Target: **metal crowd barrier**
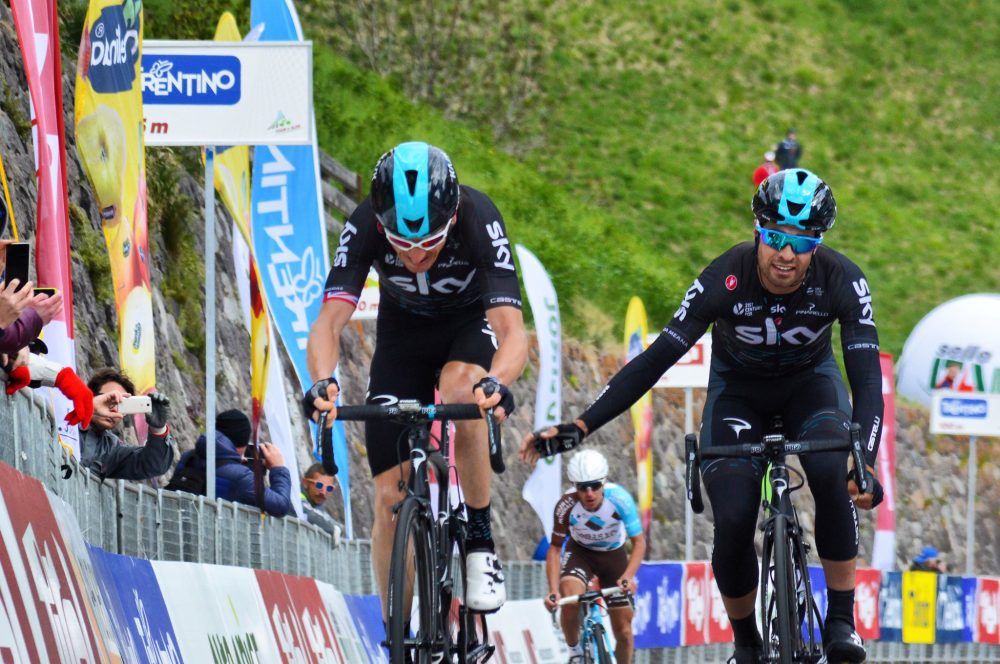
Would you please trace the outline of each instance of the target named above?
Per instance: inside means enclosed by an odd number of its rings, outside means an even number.
[[[11,398],[0,395],[0,461],[36,478],[73,508],[85,540],[107,551],[148,559],[222,564],[272,570],[319,579],[348,594],[376,594],[376,585],[370,562],[370,542],[366,540],[345,541],[335,548],[329,535],[317,527],[292,517],[278,519],[261,514],[255,507],[160,489],[134,482],[99,480],[58,445],[52,413],[40,395],[23,389]],[[869,643],[869,661],[892,664],[1000,662],[1000,647],[983,644],[949,644],[923,645],[879,642]],[[730,643],[705,646],[636,650],[635,664],[681,664],[725,661],[733,651]],[[515,600],[541,598],[548,592],[543,562],[507,561],[505,567],[509,599]],[[65,464],[73,470],[69,479],[63,479],[60,468]]]

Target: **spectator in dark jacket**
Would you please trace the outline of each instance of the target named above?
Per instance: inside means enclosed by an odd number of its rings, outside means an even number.
[[[801,144],[796,140],[796,133],[794,129],[790,128],[786,134],[786,138],[777,145],[776,150],[776,158],[779,168],[783,170],[797,167],[803,151]]]
[[[169,400],[162,394],[151,394],[152,412],[146,415],[149,432],[146,442],[141,446],[127,445],[111,430],[125,418],[117,409],[118,403],[135,393],[134,383],[125,375],[111,368],[98,370],[88,382],[88,386],[95,396],[93,401],[94,411],[90,427],[81,431],[81,463],[103,478],[137,480],[150,479],[165,474],[173,463],[175,446],[168,426]]]
[[[244,462],[253,460],[245,457],[251,434],[251,423],[243,412],[233,409],[219,414],[216,419],[216,497],[257,507],[253,469]],[[257,446],[267,471],[269,486],[264,488],[263,510],[272,516],[283,517],[291,511],[291,487],[290,472],[284,465],[283,455],[274,444],[263,443]],[[177,465],[174,476],[183,475],[199,468],[203,474],[207,468],[206,437],[203,433],[198,439],[195,448],[183,454]]]
[[[940,574],[945,572],[945,567],[940,559],[940,555],[937,549],[932,546],[924,546],[918,555],[914,559],[911,564],[910,571],[925,571]]]

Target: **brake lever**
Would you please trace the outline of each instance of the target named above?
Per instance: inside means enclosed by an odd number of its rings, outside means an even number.
[[[860,492],[863,494],[871,493],[874,488],[868,480],[866,472],[867,468],[861,451],[860,432],[860,424],[852,422],[850,429],[851,445],[851,453],[854,460],[856,475],[856,483]]]

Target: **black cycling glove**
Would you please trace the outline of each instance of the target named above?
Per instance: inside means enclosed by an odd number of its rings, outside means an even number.
[[[540,434],[548,429],[539,430],[533,433],[534,439],[534,446],[541,456],[548,457],[571,450],[579,446],[586,435],[582,428],[573,422],[554,425],[558,432],[553,438],[543,439]]]
[[[486,376],[473,386],[473,391],[479,388],[483,389],[484,394],[488,397],[497,392],[502,396],[497,406],[503,408],[507,417],[511,416],[515,409],[515,401],[513,396],[508,387],[502,384],[494,377],[490,376]]]
[[[884,500],[884,491],[882,486],[879,481],[869,469],[864,470],[866,482],[869,484],[870,491],[869,492],[872,496],[872,508],[877,506]],[[852,469],[847,478],[860,488],[857,475],[857,469]]]
[[[320,380],[315,382],[311,388],[305,392],[301,402],[302,410],[306,418],[311,420],[317,409],[314,404],[316,398],[328,399],[327,389],[329,385],[333,384],[339,388],[339,383],[333,376],[329,378]]]

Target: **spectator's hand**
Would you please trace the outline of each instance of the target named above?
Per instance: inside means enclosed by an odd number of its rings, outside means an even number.
[[[13,279],[10,283],[0,289],[0,328],[5,328],[14,323],[19,317],[24,309],[31,301],[32,288],[33,284],[29,281],[20,291],[15,292],[19,284],[19,279]]]
[[[285,466],[283,456],[279,448],[275,445],[271,443],[262,443],[258,445],[258,450],[262,456],[265,465],[269,470],[275,468]]]
[[[30,358],[30,350],[27,346],[19,350],[12,363],[11,368],[15,369],[19,367],[28,367]]]
[[[884,495],[883,488],[878,480],[874,475],[874,469],[870,466],[866,466],[865,473],[866,479],[871,485],[871,493],[861,494],[857,485],[855,475],[856,470],[852,470],[849,476],[848,485],[849,496],[858,508],[870,510],[877,506],[882,502]]]
[[[552,592],[544,598],[545,605],[547,609],[550,613],[555,612],[558,608],[558,602],[562,595],[558,592]]]
[[[65,420],[71,425],[79,425],[84,429],[89,428],[94,411],[94,395],[70,367],[65,367],[57,374],[54,384],[67,398],[73,402],[74,409],[66,415]]]
[[[30,372],[27,366],[18,366],[9,371],[5,391],[8,396],[15,394],[19,390],[27,386],[30,382]]]
[[[327,428],[331,428],[336,417],[336,401],[339,394],[339,382],[333,377],[315,382],[311,388],[304,395],[301,402],[304,415],[313,421],[319,423],[319,411],[325,411],[329,413],[326,423]]]
[[[96,423],[105,429],[111,429],[125,417],[117,410],[118,404],[130,395],[124,392],[110,392],[105,394],[94,396],[93,401],[94,412],[93,412],[92,423]]]
[[[150,394],[152,411],[146,415],[146,420],[151,432],[155,435],[163,435],[167,430],[167,424],[169,416],[170,406],[170,402],[166,395],[155,392]]]
[[[29,306],[35,310],[41,318],[45,326],[61,312],[63,303],[63,298],[61,292],[57,292],[53,295],[39,294],[34,296],[30,299]]]

